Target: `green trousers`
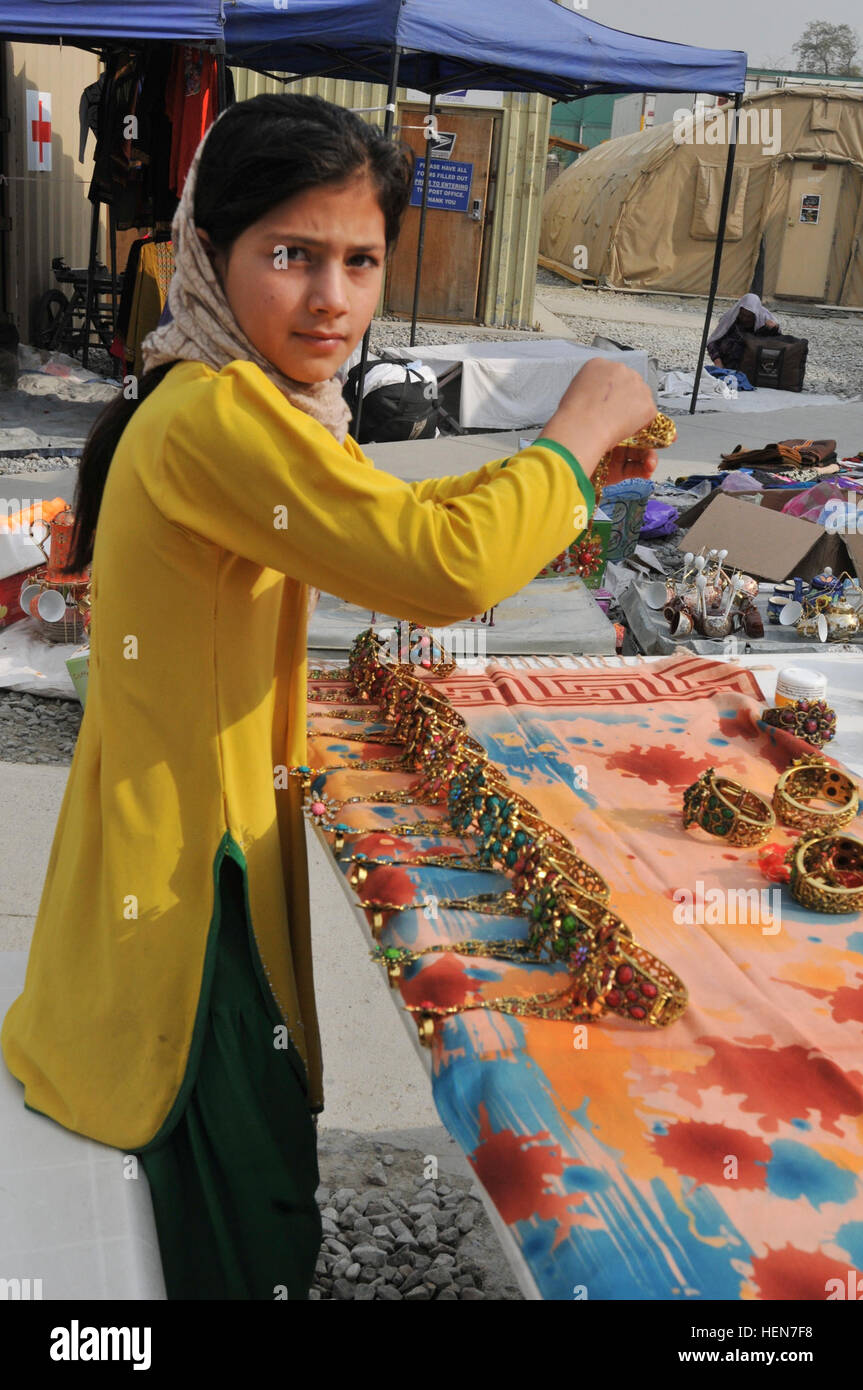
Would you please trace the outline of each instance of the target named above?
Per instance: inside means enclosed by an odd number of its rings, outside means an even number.
[[[256,974],[245,913],[243,873],[228,856],[221,865],[221,921],[209,1012],[197,1077],[181,1119],[162,1143],[139,1155],[150,1186],[168,1299],[307,1300],[322,1239],[321,1216],[314,1196],[319,1183],[316,1128],[308,1107],[306,1069],[292,1041],[284,1048],[274,1045],[281,1017],[269,991],[265,993]]]

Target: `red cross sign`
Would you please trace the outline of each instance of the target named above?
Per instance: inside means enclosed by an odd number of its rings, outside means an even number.
[[[28,90],[26,94],[27,102],[26,125],[27,151],[27,166],[29,171],[50,171],[52,167],[51,124],[51,93]]]

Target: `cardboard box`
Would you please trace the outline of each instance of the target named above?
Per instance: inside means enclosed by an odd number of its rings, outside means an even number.
[[[698,518],[678,543],[678,550],[698,552],[703,548],[728,549],[725,568],[741,570],[761,580],[777,582],[798,576],[808,580],[829,565],[837,575],[844,571],[863,578],[863,535],[838,534],[814,523],[782,513],[780,508],[796,491],[779,489],[764,491],[762,504],[758,506],[717,490],[712,494]]]
[[[765,506],[772,510],[781,510],[787,501],[805,491],[814,484],[808,484],[793,488],[764,489],[759,492],[740,494],[723,492],[720,487],[715,488],[710,494],[679,514],[679,524],[685,528],[691,526],[713,502],[715,498],[730,496],[740,500],[745,500],[749,506]]]

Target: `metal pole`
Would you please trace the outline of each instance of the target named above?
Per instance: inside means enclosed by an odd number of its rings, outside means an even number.
[[[109,205],[108,213],[109,219],[109,231],[111,262],[111,330],[112,344],[116,334],[117,314],[117,298],[116,294],[117,276],[117,233],[116,222],[113,207]],[[113,358],[113,373],[114,377],[118,376],[120,365],[118,359]]]
[[[721,263],[724,237],[736,149],[739,111],[742,100],[742,94],[736,93],[734,103],[734,113],[731,126],[724,184],[719,219],[712,275],[707,307],[689,413],[695,413],[700,377],[706,352],[706,348],[719,278]]]
[[[432,93],[429,100],[429,127],[426,133],[426,144],[418,238],[417,261],[412,312],[410,346],[415,345],[418,310],[422,270],[425,230],[430,178],[432,135],[434,128],[434,117],[436,106],[436,95]]]
[[[226,109],[227,101],[226,60],[224,38],[216,40],[215,53],[215,60],[217,80],[217,93],[218,115]]]
[[[95,266],[100,210],[100,204],[97,200],[92,205],[89,254],[87,276],[87,282],[82,359],[82,365],[86,368],[89,364],[90,327],[94,301],[94,286]]]
[[[398,77],[401,49],[396,45],[393,51],[384,128],[385,138],[391,138],[395,120],[395,106],[398,83]],[[363,338],[359,372],[357,405],[354,426],[354,438],[359,439],[363,400],[363,390],[366,373],[370,335],[370,324]]]

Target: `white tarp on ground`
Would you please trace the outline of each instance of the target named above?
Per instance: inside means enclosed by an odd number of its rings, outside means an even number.
[[[734,394],[721,380],[703,369],[695,408],[697,412],[716,411],[735,413],[750,413],[791,408],[842,404],[843,398],[832,394],[808,392],[794,392],[761,387],[748,391],[739,390]],[[696,373],[673,369],[660,377],[660,388],[657,394],[657,403],[666,414],[688,413]]]
[[[68,658],[86,648],[86,644],[49,642],[39,635],[34,619],[26,618],[0,629],[0,688],[51,697],[79,700],[66,664]]]
[[[458,363],[462,364],[461,404],[459,422],[463,428],[502,430],[544,425],[555,412],[566,389],[585,362],[595,357],[624,362],[648,381],[648,353],[642,350],[623,351],[598,349],[560,339],[538,339],[534,341],[505,341],[497,340],[387,348],[387,354],[397,355],[405,361],[420,360],[434,365],[440,375]],[[353,356],[345,366],[353,365]]]

